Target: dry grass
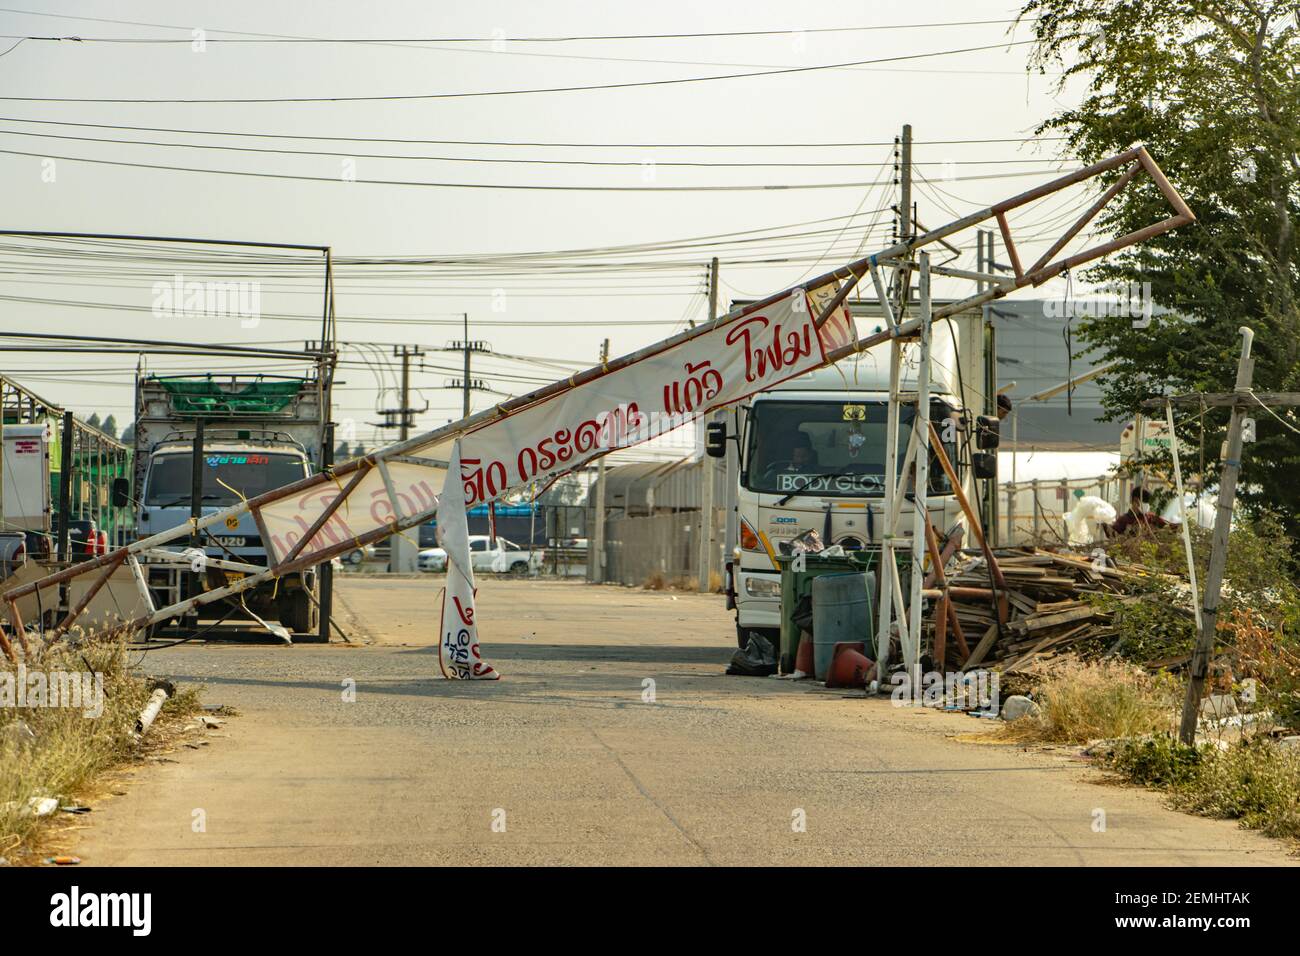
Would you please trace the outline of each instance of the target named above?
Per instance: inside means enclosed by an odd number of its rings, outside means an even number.
[[[698,590],[698,582],[695,577],[688,575],[678,575],[670,578],[662,572],[656,571],[646,576],[642,585],[642,589],[658,591],[666,590],[693,591]],[[716,591],[721,592],[721,577],[715,574],[711,580],[716,579]]]
[[[151,691],[147,679],[129,669],[126,650],[121,642],[52,648],[39,663],[25,666],[29,688],[37,671],[47,676],[58,671],[66,674],[95,673],[103,675],[102,713],[87,717],[84,707],[54,706],[0,706],[0,854],[12,862],[27,857],[39,842],[41,831],[59,816],[35,817],[28,805],[33,797],[55,797],[63,804],[85,793],[100,774],[137,756],[140,750],[133,737],[135,722]],[[169,699],[151,733],[193,713],[198,707],[196,692],[184,689]],[[0,679],[17,681],[18,671],[0,657]],[[31,740],[22,727],[35,736]]]
[[[1207,758],[1191,781],[1173,791],[1173,804],[1179,808],[1201,815],[1224,819],[1239,819],[1243,827],[1260,830],[1270,836],[1300,839],[1300,753],[1282,748],[1263,738],[1239,744]]]
[[[1178,700],[1173,682],[1164,675],[1153,676],[1137,667],[1119,661],[1090,663],[1067,659],[1052,668],[1038,681],[1034,696],[1041,709],[1039,716],[1022,718],[999,728],[999,737],[1021,742],[1086,743],[1090,740],[1131,737],[1168,730],[1173,726]]]

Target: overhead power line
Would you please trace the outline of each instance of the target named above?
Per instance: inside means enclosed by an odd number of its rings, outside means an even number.
[[[873,183],[860,181],[829,183],[642,186],[608,186],[518,183],[467,183],[374,179],[345,180],[337,176],[316,176],[255,171],[204,168],[122,161],[15,150],[0,149],[0,154],[132,168],[293,181],[458,189],[488,189],[567,192],[629,192],[652,193],[781,191],[794,191],[855,188],[869,188]],[[951,181],[968,181],[1017,177],[1027,175],[1041,175],[1045,170],[1023,172],[956,177]]]
[[[1021,40],[970,47],[845,62],[758,70],[738,73],[602,84],[505,90],[467,91],[447,93],[367,95],[318,97],[168,98],[76,97],[40,97],[0,95],[0,100],[20,102],[64,102],[128,104],[229,104],[366,102],[431,100],[545,94],[658,87],[806,73],[883,63],[898,62],[1007,48],[1037,43],[1037,40]]]
[[[611,143],[535,141],[465,140],[320,135],[214,130],[93,123],[14,117],[0,117],[0,121],[136,132],[156,132],[195,135],[343,142],[382,143],[417,145],[470,145],[512,147],[619,149],[730,149],[779,148],[784,149],[893,147],[893,140],[874,142],[824,142],[744,143],[740,142],[714,143]],[[913,145],[970,145],[1062,141],[1066,136],[1031,136],[1027,137],[979,138],[937,140],[916,140]]]
[[[801,29],[729,31],[645,34],[565,35],[511,37],[506,35],[431,37],[311,37],[215,29],[209,32],[241,34],[237,37],[206,40],[209,42],[250,43],[411,43],[424,42],[451,43],[556,43],[600,41],[665,40],[711,38],[779,36],[865,32],[1013,24],[1016,19],[993,19],[828,27]],[[154,22],[51,13],[14,8],[0,8],[0,11],[40,17],[135,26],[146,26],[189,31],[194,28]],[[70,37],[30,37],[30,39],[51,39],[81,42],[135,43],[191,43],[189,38]]]
[[[13,136],[121,145],[210,150],[260,154],[337,157],[359,159],[494,164],[611,167],[765,168],[871,168],[892,167],[891,162],[800,161],[788,162],[766,161],[705,161],[583,160],[534,158],[436,156],[330,150],[305,150],[198,143],[188,143],[81,136],[0,129],[0,133]],[[954,160],[946,162],[914,162],[914,166],[977,165],[994,165],[1059,162],[1059,159],[1039,157],[985,160]]]

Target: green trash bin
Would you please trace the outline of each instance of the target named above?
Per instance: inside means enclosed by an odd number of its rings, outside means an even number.
[[[801,630],[793,622],[794,609],[802,598],[811,594],[813,579],[824,574],[859,573],[874,569],[879,560],[879,551],[849,551],[840,556],[826,557],[811,553],[805,555],[805,570],[798,572],[792,571],[793,555],[777,555],[776,560],[781,572],[781,623],[780,628],[779,669],[781,673],[792,673]],[[876,606],[876,595],[871,595],[872,607]]]

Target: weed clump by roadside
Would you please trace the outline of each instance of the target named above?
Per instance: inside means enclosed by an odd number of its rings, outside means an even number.
[[[1300,841],[1300,751],[1284,747],[1264,736],[1247,739],[1222,750],[1208,743],[1190,747],[1167,734],[1150,738],[1122,742],[1104,762],[1107,767],[1129,781],[1167,792],[1174,807],[1205,817],[1239,820],[1242,826],[1275,837]]]
[[[1091,740],[1140,736],[1169,729],[1176,704],[1176,687],[1166,675],[1150,675],[1140,668],[1121,661],[1086,662],[1071,659],[1053,667],[1038,681],[1034,695],[1040,712],[1008,723],[998,731],[1004,738],[1020,742],[1087,743]]]
[[[124,641],[59,645],[46,651],[38,661],[23,662],[18,668],[0,656],[0,856],[14,862],[28,856],[42,826],[57,817],[58,807],[85,791],[99,774],[136,756],[140,749],[134,737],[135,721],[151,694],[150,680],[130,668]],[[168,700],[154,727],[159,729],[198,710],[197,692],[184,688]]]

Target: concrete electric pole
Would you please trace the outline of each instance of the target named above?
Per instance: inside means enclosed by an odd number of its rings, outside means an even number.
[[[413,416],[417,410],[412,407],[410,397],[410,371],[411,359],[425,355],[420,346],[394,346],[394,355],[401,361],[401,382],[400,405],[398,412],[399,438],[404,441],[410,437]],[[418,540],[408,537],[409,532],[393,535],[390,539],[390,573],[413,573],[418,571]]]
[[[607,494],[606,489],[606,461],[603,455],[598,462],[598,472],[596,488],[596,499],[593,504],[594,532],[590,542],[588,560],[588,578],[593,583],[605,583],[605,526]],[[602,365],[607,363],[609,356],[610,340],[605,338],[601,347],[600,360]]]
[[[702,444],[700,458],[701,464],[700,515],[698,526],[699,555],[698,590],[702,593],[710,593],[713,568],[716,549],[713,524],[715,467],[715,460],[706,453]],[[709,321],[713,320],[717,315],[719,261],[716,257],[711,260],[709,274]],[[717,420],[720,413],[716,413],[709,420]],[[708,424],[704,420],[702,428]]]

